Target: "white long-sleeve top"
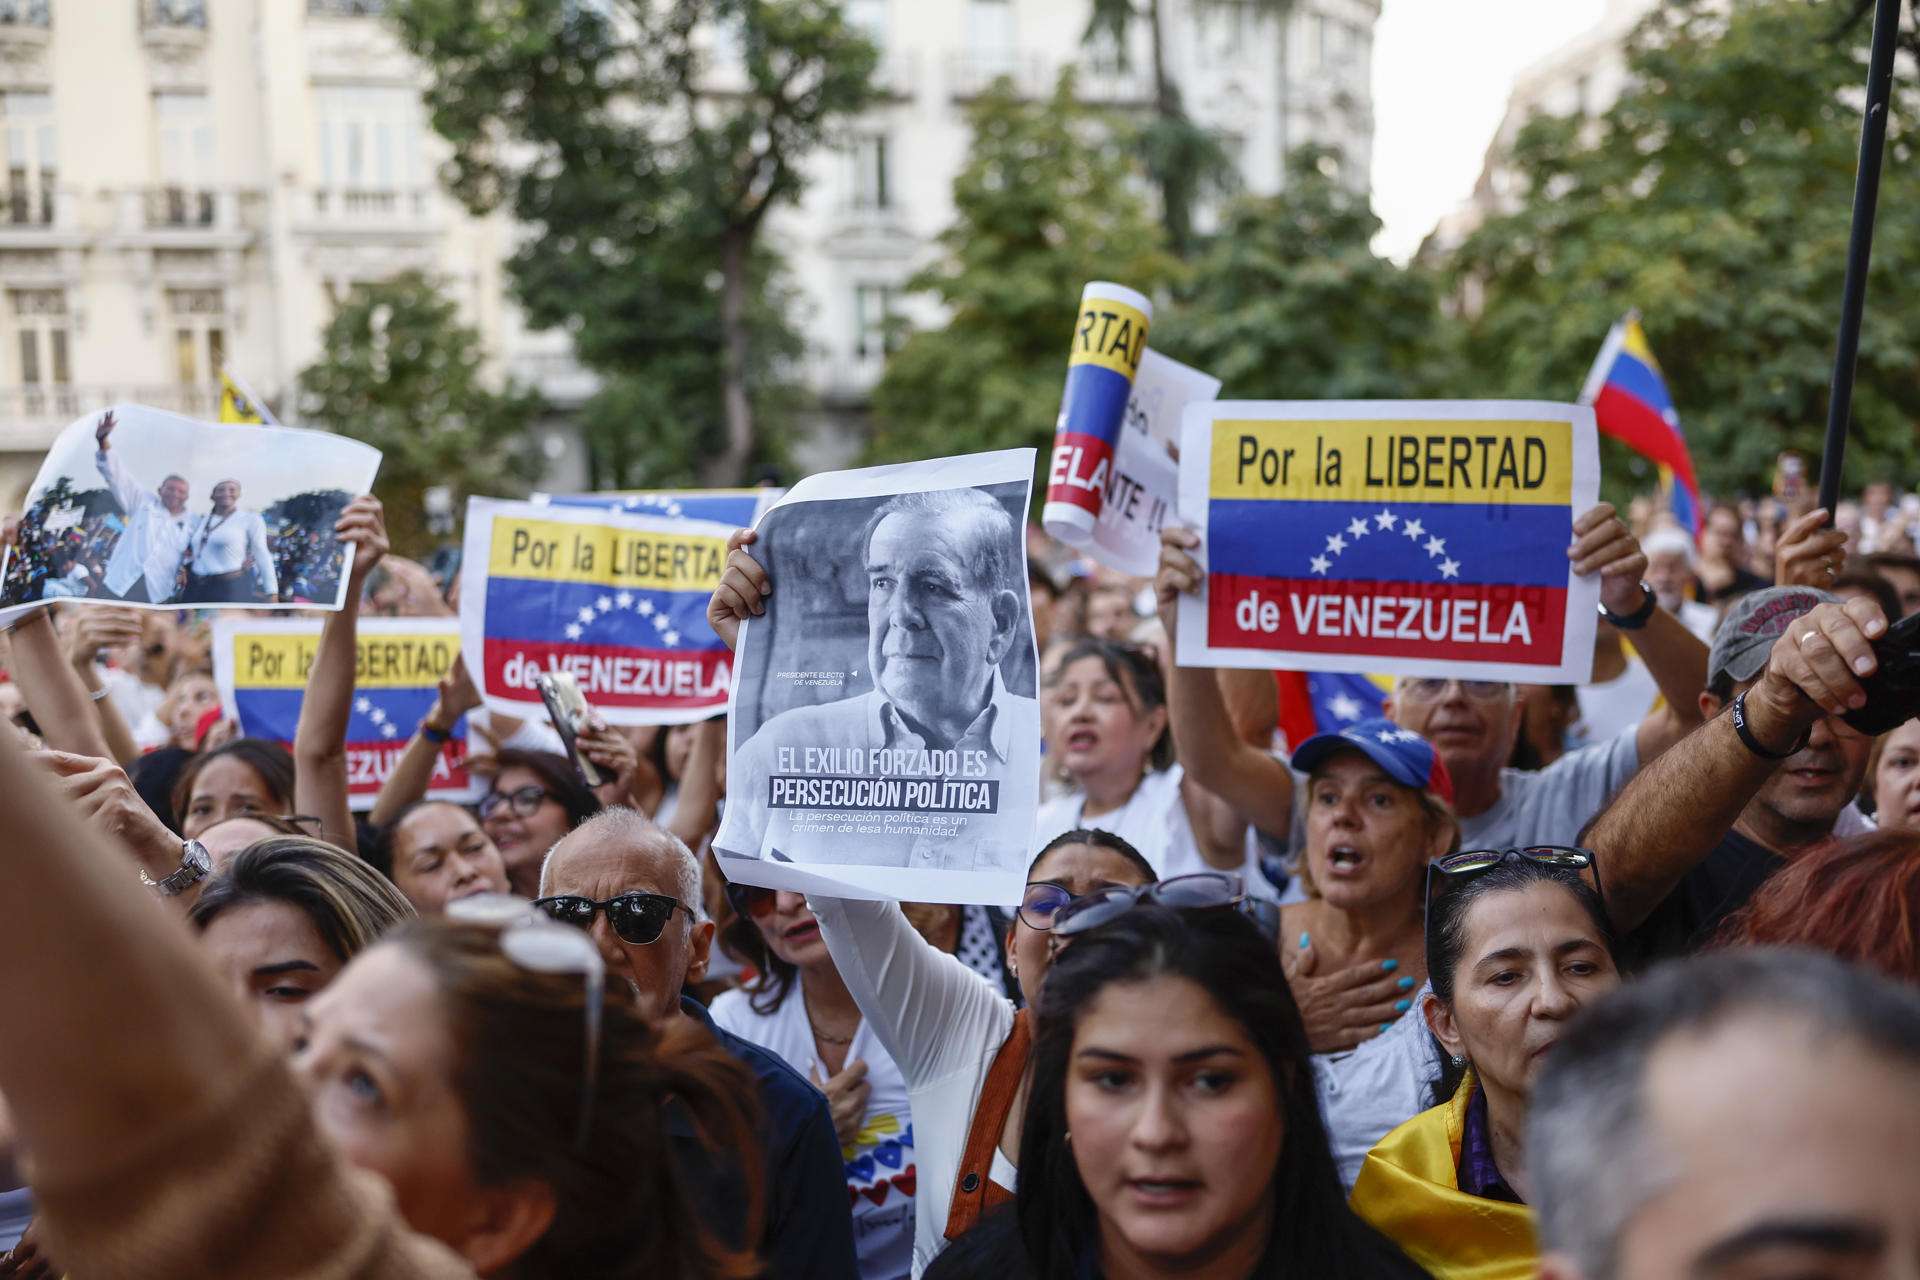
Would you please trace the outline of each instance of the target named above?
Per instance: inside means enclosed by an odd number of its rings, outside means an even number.
[[[272,594],[278,591],[276,570],[267,541],[264,519],[256,512],[236,509],[224,516],[203,514],[196,517],[189,540],[193,558],[192,573],[202,576],[220,576],[238,571],[244,567],[249,553],[253,557],[256,576],[264,593]]]
[[[918,1168],[913,1273],[916,1278],[945,1245],[944,1232],[974,1113],[994,1058],[1011,1033],[1016,1012],[1002,993],[961,961],[929,944],[911,925],[897,903],[812,897],[808,899],[832,958],[867,1023],[898,1067],[909,1093]]]
[[[143,575],[146,579],[148,596],[153,603],[165,602],[173,595],[179,567],[195,517],[186,511],[176,516],[169,513],[155,491],[141,487],[111,450],[96,450],[96,465],[114,498],[125,514],[126,528],[116,541],[103,574],[104,583],[116,596],[124,596]]]

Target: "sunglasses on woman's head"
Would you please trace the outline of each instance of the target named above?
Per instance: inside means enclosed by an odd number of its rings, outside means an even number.
[[[630,945],[648,945],[658,940],[675,910],[684,911],[692,919],[694,913],[675,898],[655,893],[635,891],[621,894],[603,901],[580,895],[558,895],[539,898],[533,904],[553,919],[584,931],[590,929],[597,915],[603,910],[616,937]]]
[[[1511,858],[1576,872],[1591,870],[1595,894],[1605,903],[1597,858],[1591,851],[1569,846],[1539,845],[1535,846],[1463,851],[1445,856],[1430,863],[1427,901],[1433,901],[1432,874],[1436,872],[1456,880],[1468,878],[1490,870]]]
[[[598,1059],[602,1035],[605,964],[591,940],[581,934],[549,922],[526,901],[508,894],[481,893],[447,903],[446,915],[451,919],[502,927],[498,941],[503,955],[518,967],[529,972],[582,975],[586,986],[585,1019],[585,1052],[575,1148],[584,1151],[591,1131],[590,1126],[597,1091]]]
[[[1138,905],[1149,904],[1180,910],[1238,908],[1272,937],[1277,932],[1277,913],[1262,911],[1257,900],[1247,897],[1243,878],[1236,873],[1212,871],[1174,877],[1141,887],[1110,886],[1073,899],[1053,912],[1051,931],[1056,938],[1067,938],[1104,926]]]
[[[477,807],[479,816],[484,820],[504,806],[509,806],[514,814],[521,817],[529,817],[535,814],[544,800],[552,794],[538,784],[528,784],[510,792],[490,791],[482,798]]]

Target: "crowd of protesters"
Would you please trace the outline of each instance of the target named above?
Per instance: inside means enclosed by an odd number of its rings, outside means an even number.
[[[1202,584],[1194,534],[1169,527],[1153,580],[1124,579],[1029,529],[1030,596],[1039,650],[1045,777],[1021,901],[960,906],[832,898],[726,884],[706,849],[727,799],[725,721],[625,730],[593,718],[577,744],[606,780],[589,786],[549,726],[490,714],[457,663],[365,815],[349,809],[345,750],[358,616],[450,615],[459,586],[389,553],[380,504],[358,497],[339,519],[355,609],[326,615],[293,743],[244,738],[223,715],[209,667],[209,614],[60,603],[14,621],[4,638],[0,940],[0,1278],[373,1276],[902,1278],[1501,1277],[1914,1276],[1920,1250],[1920,718],[1873,737],[1850,725],[1890,624],[1920,610],[1920,499],[1879,481],[1829,513],[1796,488],[1708,508],[1697,540],[1650,498],[1579,515],[1567,557],[1601,586],[1593,684],[1574,688],[1402,675],[1371,709],[1287,742],[1275,676],[1173,664],[1178,601]],[[707,616],[727,643],[777,586],[740,533]],[[465,715],[486,794],[473,806],[426,798],[438,746]]]

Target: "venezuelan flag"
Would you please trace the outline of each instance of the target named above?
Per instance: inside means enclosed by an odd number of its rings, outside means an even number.
[[[436,702],[438,681],[451,667],[460,647],[457,622],[451,619],[362,619],[357,637],[356,679],[345,743],[351,808],[370,809],[420,721]],[[216,624],[213,654],[216,680],[226,704],[244,734],[292,745],[320,632],[320,622],[301,619]],[[478,789],[467,770],[468,728],[464,715],[457,721],[434,766],[428,792],[429,798],[463,800],[473,799]]]
[[[529,713],[544,710],[534,679],[543,670],[564,669],[575,675],[583,694],[615,724],[670,723],[701,718],[725,707],[731,676],[731,653],[706,621],[706,606],[723,570],[730,527],[710,522],[511,503],[487,503],[491,513],[483,528],[469,527],[469,564],[477,551],[485,570],[480,658],[488,697],[524,706]],[[484,548],[472,545],[475,535],[485,538]]]
[[[1460,416],[1393,415],[1394,406],[1363,406],[1386,417],[1337,416],[1342,406],[1328,405],[1325,418],[1238,416],[1266,405],[1217,405],[1207,475],[1182,480],[1206,484],[1207,645],[1214,650],[1260,650],[1289,655],[1277,664],[1362,672],[1382,670],[1382,658],[1436,664],[1457,662],[1552,671],[1564,665],[1577,420],[1582,411],[1550,416],[1548,405],[1460,406]],[[1188,449],[1199,445],[1188,422]],[[1301,654],[1340,659],[1323,664]]]
[[[1638,313],[1633,311],[1612,327],[1589,374],[1579,402],[1593,406],[1600,432],[1620,440],[1658,466],[1663,488],[1669,492],[1675,518],[1697,538],[1701,531],[1702,505],[1691,458],[1669,390],[1640,325]]]
[[[1278,726],[1291,748],[1321,733],[1337,733],[1361,721],[1382,716],[1383,701],[1393,688],[1391,676],[1329,672],[1281,671],[1275,673],[1279,688]]]
[[[624,491],[536,496],[534,501],[556,506],[583,507],[627,513],[713,521],[737,528],[752,526],[764,510],[776,503],[785,492],[784,488],[763,487],[743,489]]]

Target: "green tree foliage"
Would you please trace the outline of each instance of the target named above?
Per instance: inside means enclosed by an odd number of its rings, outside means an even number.
[[[706,484],[736,484],[763,450],[761,410],[794,339],[767,283],[777,268],[759,240],[767,212],[800,193],[804,158],[873,100],[874,46],[843,21],[838,0],[396,0],[389,11],[407,46],[429,69],[426,99],[434,126],[454,147],[448,177],[454,192],[478,213],[504,204],[533,233],[510,261],[517,292],[534,324],[567,326],[583,361],[610,380],[604,398],[586,415],[601,477],[614,484],[639,480],[636,458],[683,468],[698,460]],[[718,31],[741,52],[738,65],[716,65],[707,52]]]
[[[1867,25],[1836,35],[1852,3],[1809,4],[1801,0],[1665,0],[1636,31],[1629,55],[1636,84],[1597,120],[1537,118],[1521,132],[1513,160],[1528,186],[1518,211],[1480,227],[1456,255],[1451,267],[1461,298],[1484,300],[1467,327],[1464,392],[1567,399],[1576,393],[1610,323],[1637,306],[1672,390],[1703,485],[1715,491],[1763,490],[1778,450],[1790,444],[1817,455],[1824,429],[1858,146]],[[1862,340],[1850,451],[1857,463],[1911,470],[1920,462],[1920,313],[1905,303],[1920,251],[1920,174],[1912,163],[1913,86],[1897,82]]]
[[[943,329],[915,332],[892,358],[873,394],[874,426],[868,453],[874,461],[892,461],[1028,445],[1045,447],[1057,417],[1075,306],[1086,281],[1107,278],[1148,292],[1167,279],[1174,264],[1163,251],[1161,234],[1148,211],[1125,134],[1076,99],[1071,73],[1063,75],[1049,103],[1022,102],[1005,80],[995,85],[971,108],[973,142],[967,163],[953,184],[957,221],[939,237],[943,258],[908,286],[937,294],[951,317]]]
[[[1161,217],[1172,249],[1186,257],[1198,247],[1194,226],[1194,207],[1208,197],[1231,195],[1239,186],[1240,174],[1216,135],[1187,116],[1181,91],[1166,66],[1162,0],[1093,0],[1085,39],[1089,44],[1099,40],[1115,51],[1122,66],[1126,65],[1129,33],[1136,21],[1148,24],[1153,88],[1152,117],[1137,134],[1137,149],[1161,200]],[[1221,9],[1245,8],[1262,18],[1283,22],[1293,7],[1293,0],[1194,0],[1189,9],[1196,17]]]
[[[1178,311],[1156,333],[1153,345],[1222,379],[1223,394],[1236,398],[1401,398],[1435,395],[1445,380],[1436,285],[1429,271],[1402,268],[1374,254],[1369,244],[1381,225],[1365,196],[1354,194],[1337,180],[1333,153],[1306,147],[1289,158],[1289,179],[1281,196],[1240,199],[1225,211],[1220,229],[1193,265]]]
[[[304,419],[378,447],[384,456],[374,490],[385,506],[387,525],[397,551],[418,556],[431,548],[420,495],[431,485],[450,485],[460,497],[472,494],[506,496],[519,492],[540,473],[540,461],[527,436],[527,426],[542,404],[538,395],[511,387],[500,393],[487,388],[481,375],[484,352],[478,333],[459,322],[455,306],[425,276],[414,271],[359,291],[341,307],[324,333],[320,358],[299,376]]]

